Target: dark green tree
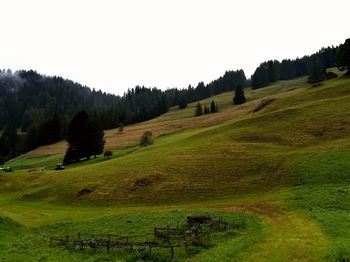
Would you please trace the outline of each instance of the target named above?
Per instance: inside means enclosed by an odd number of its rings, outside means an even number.
[[[246,102],[246,98],[245,97],[244,92],[240,85],[239,84],[236,88],[235,93],[235,95],[233,99],[233,103],[236,105],[238,105],[242,104]]]
[[[315,83],[320,82],[325,80],[325,69],[320,58],[317,54],[310,56],[309,67],[309,73],[308,82],[311,83]]]
[[[105,141],[104,140],[104,134],[99,124],[95,113],[91,118],[84,110],[74,116],[69,126],[67,137],[68,147],[66,154],[64,158],[64,163],[68,164],[79,161],[81,158],[85,158],[90,159],[91,156],[95,156],[102,153],[103,151]]]
[[[216,105],[214,101],[211,101],[210,112],[213,113],[217,112],[216,109]]]
[[[91,116],[89,117],[88,122],[88,135],[87,142],[89,146],[89,147],[86,158],[87,156],[88,160],[92,154],[96,159],[96,155],[103,153],[104,146],[105,142],[104,137],[104,133],[100,125],[96,112]]]
[[[340,45],[337,52],[336,57],[337,66],[342,70],[347,70],[347,73],[349,76],[350,72],[350,38],[346,40],[345,43]]]
[[[87,146],[88,138],[88,115],[85,111],[81,111],[73,117],[68,129],[67,140],[68,144],[68,148],[64,158],[64,164],[68,164],[79,161],[81,158],[86,156],[87,149],[88,145]]]

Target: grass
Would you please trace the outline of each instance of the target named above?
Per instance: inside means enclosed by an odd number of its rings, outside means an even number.
[[[292,202],[297,207],[302,209],[308,216],[317,221],[321,226],[325,233],[331,241],[331,250],[328,259],[334,261],[350,261],[350,239],[349,235],[350,201],[350,177],[349,173],[350,167],[350,149],[342,149],[311,155],[307,157],[298,163],[293,171],[292,181],[294,182],[294,188],[295,196]]]
[[[67,249],[60,247],[50,248],[48,239],[52,236],[56,236],[73,235],[79,233],[83,236],[87,236],[93,234],[106,234],[111,233],[121,235],[126,235],[137,241],[141,241],[145,239],[145,234],[151,232],[155,226],[172,225],[176,226],[179,222],[183,223],[185,217],[194,212],[204,212],[200,210],[193,210],[189,211],[181,210],[156,210],[158,211],[142,212],[136,211],[127,213],[119,212],[109,215],[101,216],[91,213],[93,217],[87,217],[81,220],[68,222],[58,222],[47,225],[32,227],[26,227],[19,225],[8,219],[0,218],[0,230],[11,228],[11,231],[17,233],[8,235],[0,240],[0,244],[5,252],[0,253],[2,257],[12,261],[106,261],[115,261],[119,259],[130,261],[148,257],[147,261],[154,261],[155,257],[161,261],[169,261],[169,250],[159,249],[154,249],[152,254],[148,253],[131,253],[124,251],[113,251],[108,253],[104,250],[91,251],[87,250],[83,251]],[[240,243],[236,248],[237,252],[244,248],[241,243],[250,244],[257,240],[251,238],[252,233],[258,236],[261,234],[261,227],[259,221],[252,216],[242,213],[211,212],[210,216],[219,216],[229,223],[235,228],[226,232],[215,232],[211,234],[211,243],[213,251],[218,247],[225,252],[230,252],[230,244]],[[182,248],[177,248],[175,251],[176,260],[186,257],[190,257],[203,251],[209,259],[214,255],[202,248],[190,248],[187,255]]]
[[[156,119],[126,128],[123,134],[117,134],[115,130],[106,131],[108,147],[113,148],[114,156],[110,159],[98,158],[70,166],[65,171],[28,172],[28,168],[43,165],[50,167],[60,159],[64,150],[59,153],[49,148],[41,148],[8,162],[17,172],[0,175],[0,216],[6,217],[9,230],[5,234],[6,243],[15,243],[28,237],[28,245],[38,251],[35,256],[24,248],[18,257],[0,251],[0,257],[19,260],[29,254],[39,260],[39,255],[48,254],[42,259],[52,261],[62,256],[66,260],[116,260],[104,254],[89,254],[47,249],[44,245],[45,230],[51,234],[56,226],[58,234],[73,228],[80,231],[105,230],[132,232],[132,228],[120,222],[123,217],[132,216],[131,220],[140,217],[140,230],[146,230],[154,222],[167,223],[167,219],[177,219],[193,211],[204,212],[219,212],[229,219],[241,216],[250,221],[239,237],[218,236],[214,241],[215,246],[192,256],[188,260],[203,261],[350,261],[349,181],[350,133],[350,78],[339,77],[312,88],[304,78],[279,82],[263,89],[246,91],[248,103],[240,106],[232,106],[232,94],[226,93],[212,98],[219,103],[220,113],[199,117],[192,117],[194,104],[183,110],[173,108],[166,114]],[[155,144],[144,148],[137,146],[138,139],[146,129],[156,134]],[[252,110],[266,98],[275,100],[260,111],[253,114]],[[132,257],[128,254],[113,254],[117,257],[132,260],[147,258]],[[92,192],[82,195],[78,192],[87,188]],[[120,143],[127,136],[128,142]],[[210,103],[210,98],[202,103]],[[16,222],[22,225],[18,229]]]

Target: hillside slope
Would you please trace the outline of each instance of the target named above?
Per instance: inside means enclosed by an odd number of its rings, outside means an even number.
[[[314,88],[306,83],[304,78],[277,83],[269,87],[247,92],[248,102],[240,106],[231,106],[232,94],[224,93],[212,99],[219,102],[221,113],[193,118],[194,104],[183,110],[173,109],[168,113],[154,120],[127,128],[124,134],[117,134],[116,130],[107,131],[107,147],[114,148],[115,156],[109,160],[98,159],[90,162],[82,162],[63,171],[29,172],[24,168],[44,164],[52,164],[63,156],[42,148],[8,163],[20,169],[16,172],[0,176],[0,201],[3,207],[0,214],[28,224],[52,223],[58,216],[80,221],[80,215],[74,216],[66,213],[70,206],[76,206],[78,214],[85,212],[101,217],[103,212],[97,207],[105,207],[105,213],[121,212],[112,210],[129,210],[132,206],[138,210],[148,206],[152,209],[199,209],[245,212],[258,218],[265,229],[258,234],[249,248],[243,246],[234,254],[225,254],[238,260],[295,261],[348,261],[350,254],[349,222],[347,218],[350,211],[350,181],[348,161],[350,153],[350,78],[339,77]],[[152,146],[141,148],[133,145],[144,130],[153,130],[158,137]],[[201,254],[201,261],[210,261],[219,254],[214,251]],[[38,217],[27,217],[32,209],[38,209]],[[129,143],[111,142],[123,140],[126,136],[130,137]],[[262,107],[258,112],[252,112],[258,107]],[[60,210],[49,210],[56,207]],[[202,103],[209,103],[210,99]]]
[[[32,198],[37,199],[49,198],[58,201],[91,201],[135,203],[141,202],[162,203],[185,201],[194,197],[198,199],[220,198],[234,195],[239,192],[250,193],[270,190],[276,186],[282,186],[286,179],[285,172],[287,164],[297,157],[312,152],[319,152],[321,148],[332,148],[337,141],[342,141],[342,147],[348,146],[346,139],[350,133],[349,117],[350,99],[347,78],[328,82],[321,87],[313,88],[308,86],[288,92],[282,92],[268,97],[276,100],[258,112],[251,112],[262,99],[253,100],[242,106],[234,107],[217,114],[189,119],[186,131],[167,134],[158,138],[153,146],[146,148],[135,147],[120,157],[94,164],[82,165],[61,172],[49,171],[44,174],[38,173],[17,172],[7,178],[8,182],[4,190],[19,188],[17,181],[24,183]],[[131,134],[145,130],[153,124],[146,123],[124,131]],[[76,193],[84,187],[93,189],[92,193],[83,198],[75,198]],[[162,122],[153,121],[161,126]],[[62,186],[66,192],[62,195]],[[266,94],[268,90],[260,90]],[[259,93],[259,89],[252,94]],[[215,183],[215,188],[211,187]]]

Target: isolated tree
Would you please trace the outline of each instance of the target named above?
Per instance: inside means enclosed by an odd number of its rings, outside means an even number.
[[[204,114],[209,114],[210,112],[210,110],[208,106],[206,104],[204,107]]]
[[[214,101],[211,101],[210,111],[211,113],[215,113],[216,111],[216,105]]]
[[[198,102],[196,106],[195,115],[195,116],[199,116],[203,115],[203,110],[202,105]]]
[[[104,134],[98,122],[97,118],[95,114],[89,118],[89,116],[84,110],[74,116],[69,126],[67,137],[67,141],[69,145],[64,158],[64,163],[67,164],[79,161],[79,159],[84,158],[84,157],[88,159],[92,156],[96,156],[97,154],[101,154],[103,151],[105,141],[104,140]]]
[[[145,131],[141,137],[140,140],[140,146],[147,146],[151,144],[153,144],[153,139],[152,137],[153,135],[151,131]]]
[[[235,90],[235,95],[233,99],[233,103],[236,105],[238,105],[242,104],[246,102],[246,98],[245,97],[244,92],[240,85],[238,85]]]
[[[86,153],[86,157],[89,159],[92,154],[96,159],[96,155],[101,154],[103,151],[105,142],[104,137],[104,133],[100,125],[96,112],[93,115],[88,118],[88,124],[87,122],[88,131],[87,129],[88,136],[87,140],[88,148]]]
[[[68,128],[67,141],[69,145],[64,158],[64,164],[68,164],[74,162],[76,162],[85,155],[87,144],[88,119],[88,115],[85,111],[81,111],[73,117]]]
[[[309,66],[309,74],[308,81],[309,83],[313,83],[320,82],[325,80],[325,69],[319,56],[318,55],[314,55],[310,57]]]
[[[347,74],[350,74],[350,38],[346,40],[345,43],[340,45],[337,52],[336,57],[337,66],[342,70],[347,70]]]

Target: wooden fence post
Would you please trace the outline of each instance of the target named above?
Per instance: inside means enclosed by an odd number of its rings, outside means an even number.
[[[108,254],[109,253],[110,247],[110,235],[108,235],[107,249]]]

